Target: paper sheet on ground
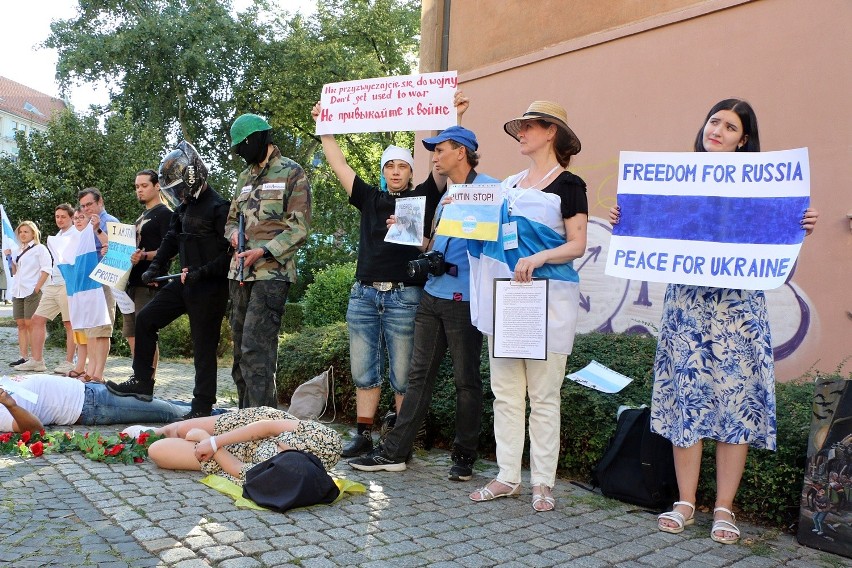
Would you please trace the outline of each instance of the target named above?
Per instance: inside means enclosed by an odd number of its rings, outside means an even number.
[[[436,233],[447,236],[487,241],[497,241],[502,199],[502,191],[500,183],[487,183],[485,184],[451,184],[447,194],[453,198],[452,202],[443,207]]]
[[[38,394],[24,388],[18,383],[5,376],[0,378],[0,387],[8,393],[12,394],[33,404],[36,404],[38,399]]]
[[[630,383],[633,379],[614,371],[594,360],[592,360],[587,366],[574,373],[568,374],[567,378],[581,385],[603,392],[611,394],[619,392]]]

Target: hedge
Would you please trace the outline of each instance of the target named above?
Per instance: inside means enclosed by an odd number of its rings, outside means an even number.
[[[576,336],[573,353],[568,359],[568,373],[577,370],[593,359],[634,379],[630,385],[617,394],[604,394],[566,380],[562,389],[561,444],[559,466],[561,474],[583,481],[589,481],[591,469],[600,458],[615,428],[617,408],[621,405],[651,404],[652,370],[656,341],[652,336],[640,335],[591,333]],[[738,509],[750,518],[767,525],[787,527],[797,519],[805,465],[813,389],[813,382],[780,383],[776,387],[778,451],[751,450],[737,497]],[[355,417],[355,399],[349,367],[348,338],[345,323],[339,322],[324,327],[306,328],[300,333],[285,335],[279,343],[278,391],[279,401],[287,403],[296,387],[331,365],[335,367],[337,411],[339,421]],[[453,441],[455,418],[455,392],[450,361],[447,357],[441,367],[430,412],[430,430],[437,444],[448,447]],[[494,450],[493,416],[487,353],[484,347],[481,364],[484,397],[483,418],[480,434],[480,454],[492,458]],[[705,446],[699,489],[699,504],[712,508],[715,491],[714,443],[708,442]],[[390,405],[390,396],[385,392],[384,405]]]

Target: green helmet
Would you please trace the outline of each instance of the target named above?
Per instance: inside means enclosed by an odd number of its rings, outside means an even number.
[[[231,143],[232,148],[239,144],[253,133],[272,129],[268,122],[263,118],[255,114],[246,113],[238,117],[234,122],[230,129]]]

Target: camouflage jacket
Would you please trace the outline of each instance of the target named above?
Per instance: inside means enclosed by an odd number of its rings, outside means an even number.
[[[238,214],[243,213],[245,217],[245,249],[267,247],[273,258],[262,257],[249,267],[244,267],[243,276],[244,281],[265,280],[280,280],[295,282],[297,277],[295,259],[296,249],[306,242],[311,216],[311,195],[309,183],[302,166],[283,156],[276,146],[266,166],[254,176],[252,172],[253,167],[249,167],[239,175],[236,194],[231,204],[225,229],[225,236],[229,241],[238,230]],[[238,267],[235,257],[230,264],[229,279],[236,280]]]

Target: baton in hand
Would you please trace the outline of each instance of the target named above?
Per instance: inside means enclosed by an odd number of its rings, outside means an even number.
[[[244,213],[238,213],[238,242],[237,253],[240,254],[245,252],[245,217]],[[244,286],[244,257],[238,257],[237,278],[240,286]]]
[[[171,274],[158,277],[157,277],[151,280],[154,282],[165,282],[171,280],[176,279],[181,277],[183,273],[178,273],[174,274]]]

